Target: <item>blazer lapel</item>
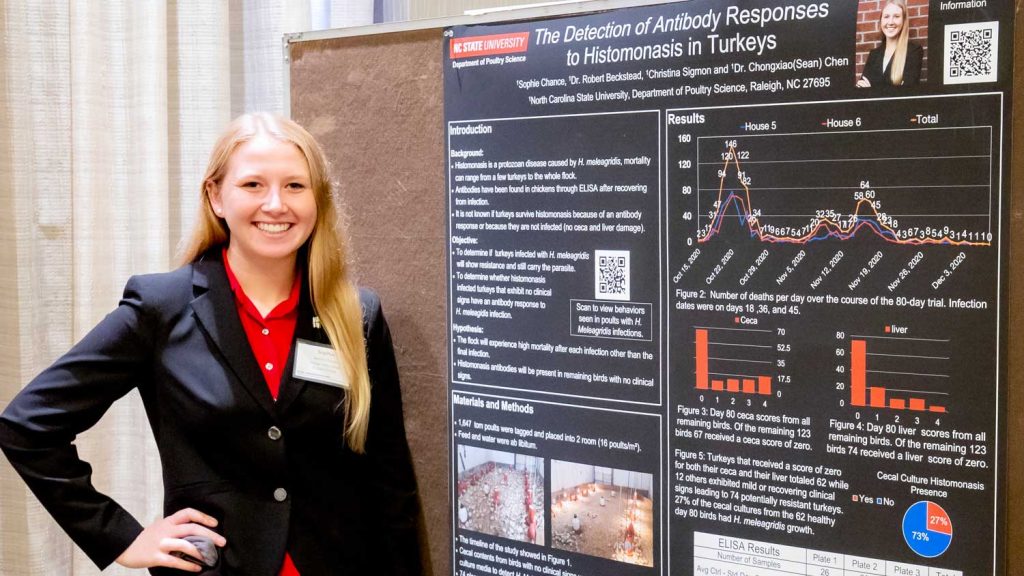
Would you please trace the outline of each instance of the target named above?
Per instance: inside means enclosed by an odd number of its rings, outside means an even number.
[[[193,263],[193,282],[195,298],[191,304],[200,326],[220,352],[242,385],[259,405],[275,416],[275,404],[262,373],[253,354],[238,316],[233,294],[219,256],[212,258],[209,254],[206,259]]]
[[[295,332],[290,352],[282,378],[277,403],[277,409],[283,413],[294,400],[300,395],[307,385],[305,380],[293,378],[296,347],[299,339],[319,343],[324,343],[329,341],[324,330],[320,327],[318,321],[314,323],[315,314],[309,296],[309,292],[304,278],[304,283],[301,289]]]

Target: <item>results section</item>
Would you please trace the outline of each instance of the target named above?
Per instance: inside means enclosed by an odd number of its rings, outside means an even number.
[[[991,520],[997,513],[996,458],[999,341],[991,328],[998,320],[997,283],[975,281],[998,276],[1001,95],[978,95],[680,109],[666,110],[666,178],[669,297],[667,348],[673,507],[669,539],[702,547],[692,529],[821,550],[828,549],[898,564],[940,556],[959,558],[956,573],[991,572],[992,557],[966,555],[981,534],[989,542],[996,538]],[[694,557],[693,568],[719,565]]]

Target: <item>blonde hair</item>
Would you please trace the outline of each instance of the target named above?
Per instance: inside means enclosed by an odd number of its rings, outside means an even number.
[[[280,141],[294,144],[306,159],[317,209],[317,218],[311,235],[300,254],[305,252],[309,294],[315,312],[347,374],[349,385],[344,403],[345,441],[354,452],[364,453],[369,418],[371,394],[362,324],[362,309],[357,288],[349,276],[346,237],[341,233],[340,214],[336,206],[325,154],[310,133],[288,118],[266,113],[254,113],[240,116],[230,123],[213,148],[202,183],[197,221],[191,234],[182,244],[178,258],[180,264],[192,263],[213,247],[225,245],[229,241],[230,232],[225,221],[214,214],[209,195],[210,183],[219,186],[225,175],[231,157],[237,147],[259,135],[268,135]]]
[[[890,80],[894,86],[900,86],[903,82],[903,76],[908,48],[909,38],[909,21],[906,0],[886,0],[881,7],[883,12],[888,5],[895,5],[901,9],[903,18],[900,34],[897,40],[896,48],[891,57]],[[882,45],[884,47],[888,39],[883,35]],[[879,26],[881,29],[881,21],[882,17],[880,14],[879,19]]]

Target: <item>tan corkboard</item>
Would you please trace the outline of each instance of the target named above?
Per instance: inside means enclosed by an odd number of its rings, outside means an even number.
[[[291,117],[310,130],[326,149],[349,216],[348,227],[359,283],[377,289],[392,331],[401,375],[406,425],[420,487],[430,559],[434,575],[450,574],[450,529],[448,432],[445,267],[446,233],[441,55],[442,29],[414,31],[293,43],[291,53]]]

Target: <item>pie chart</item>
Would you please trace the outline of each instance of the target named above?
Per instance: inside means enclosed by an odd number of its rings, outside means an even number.
[[[930,558],[936,557],[944,553],[950,545],[952,538],[952,523],[946,511],[939,505],[930,501],[918,501],[907,509],[903,519],[902,527],[904,539],[909,547],[917,554],[923,557]]]

